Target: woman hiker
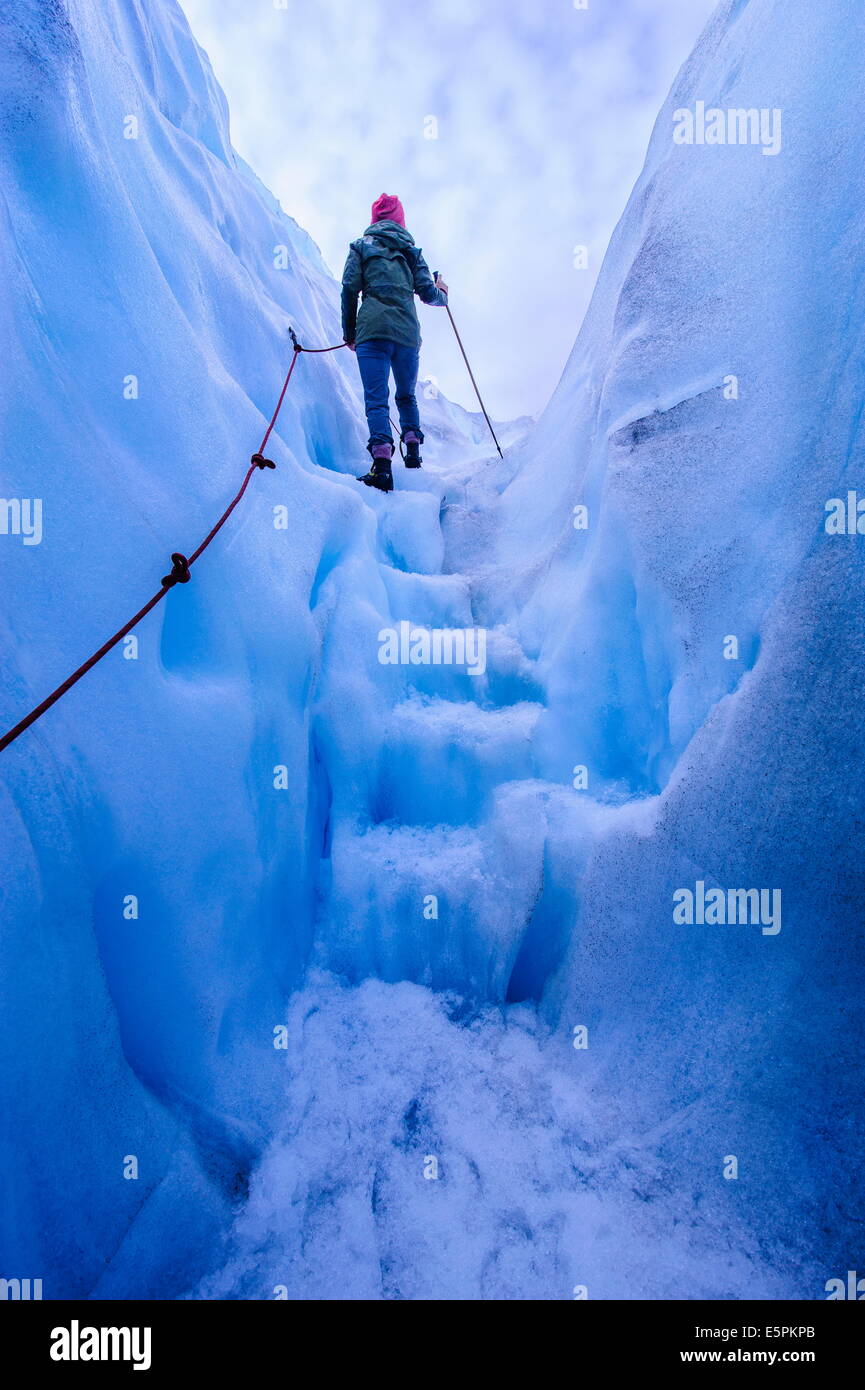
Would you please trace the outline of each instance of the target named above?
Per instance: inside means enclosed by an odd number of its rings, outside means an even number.
[[[405,467],[417,468],[421,466],[420,445],[423,441],[415,392],[419,365],[420,327],[414,303],[415,293],[428,305],[447,306],[447,285],[438,278],[434,281],[422,253],[405,227],[404,209],[398,197],[383,193],[372,206],[372,223],[361,238],[351,243],[342,279],[342,330],[346,344],[356,352],[363,386],[372,468],[360,481],[386,492],[393,489],[391,462],[394,449],[390,425],[388,400],[390,371],[394,377],[401,435],[406,451]],[[358,295],[363,299],[358,313]]]

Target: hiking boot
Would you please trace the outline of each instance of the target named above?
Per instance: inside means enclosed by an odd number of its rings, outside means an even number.
[[[403,440],[405,447],[405,456],[404,463],[406,468],[421,468],[422,460],[420,453],[420,441],[417,435],[414,431],[407,431]]]
[[[357,479],[361,482],[384,492],[393,491],[393,483],[391,463],[391,458],[393,450],[392,445],[374,445],[372,452],[373,461],[370,471]]]

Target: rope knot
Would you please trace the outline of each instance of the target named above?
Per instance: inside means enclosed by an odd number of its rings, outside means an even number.
[[[256,453],[251,456],[250,463],[260,469],[268,468],[275,469],[277,465],[273,461],[265,457],[260,453]]]
[[[292,327],[289,327],[289,332],[293,345],[294,352],[298,353],[304,350],[300,344]]]
[[[179,583],[187,583],[191,578],[188,559],[181,553],[177,552],[171,554],[172,568],[171,573],[163,577],[161,582],[164,589],[168,589]]]

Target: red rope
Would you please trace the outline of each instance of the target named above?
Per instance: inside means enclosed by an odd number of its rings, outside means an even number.
[[[253,473],[265,467],[275,468],[275,464],[263,457],[263,452],[277,421],[300,352],[329,352],[344,347],[344,343],[321,349],[311,349],[300,346],[293,334],[294,354],[275,408],[257,453],[253,455],[249,468],[237,493],[215,525],[188,559],[177,551],[172,556],[173,567],[171,573],[163,578],[162,586],[135,615],[44,700],[0,739],[0,753],[4,750],[34,723],[89,671],[161,601],[175,584],[189,581],[189,569],[210,544],[244,496]]]

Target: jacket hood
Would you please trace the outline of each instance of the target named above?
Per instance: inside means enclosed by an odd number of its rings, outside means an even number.
[[[364,233],[364,237],[371,235],[400,248],[409,245],[415,245],[414,240],[410,233],[399,224],[388,219],[384,219],[369,226]]]

